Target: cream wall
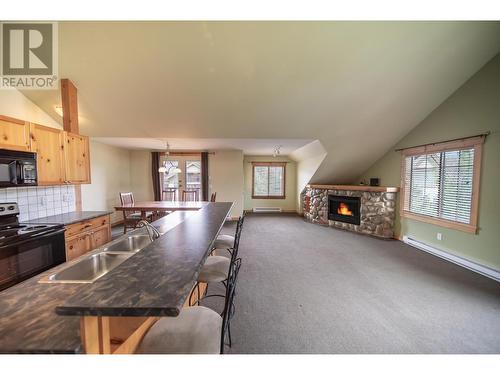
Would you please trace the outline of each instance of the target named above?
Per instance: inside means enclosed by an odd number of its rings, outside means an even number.
[[[16,118],[22,120],[37,123],[42,125],[61,129],[62,127],[45,112],[16,89],[2,89],[0,92],[0,114]]]
[[[230,214],[233,218],[241,215],[243,210],[243,193],[244,189],[243,162],[243,151],[223,151],[221,150],[209,155],[209,193],[217,192],[217,201],[234,202],[234,205]]]
[[[310,182],[311,178],[319,167],[327,155],[326,151],[322,144],[318,139],[294,151],[289,157],[297,162],[296,205],[299,213],[302,213],[301,194],[305,187]]]
[[[92,211],[95,210],[109,210],[113,211],[111,218],[112,224],[123,219],[122,213],[115,212],[114,207],[120,204],[119,193],[131,190],[131,173],[130,168],[131,164],[130,151],[125,149],[91,141],[90,146],[91,172],[91,184],[85,184],[81,185],[82,195],[82,210]]]
[[[131,154],[130,170],[131,174],[131,190],[134,194],[135,201],[150,201],[154,200],[154,196],[152,182],[152,165],[151,167],[152,160],[151,151],[145,150],[133,150]]]
[[[244,210],[251,210],[255,207],[278,207],[285,211],[297,212],[297,199],[296,186],[297,188],[296,162],[285,156],[280,157],[266,156],[245,156],[243,160],[244,178]],[[285,192],[285,199],[252,199],[252,162],[268,162],[270,161],[275,162],[286,161]]]

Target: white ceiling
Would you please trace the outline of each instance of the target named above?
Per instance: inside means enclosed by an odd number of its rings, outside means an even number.
[[[160,150],[165,149],[167,140],[171,150],[242,150],[245,155],[271,155],[276,146],[280,146],[280,155],[288,155],[300,148],[313,141],[309,139],[248,139],[242,138],[238,139],[230,138],[173,138],[163,139],[141,138],[95,137],[94,137],[93,140],[110,145],[131,149],[137,149]]]
[[[203,139],[318,139],[328,153],[311,182],[346,182],[358,176],[500,51],[500,22],[100,22],[65,22],[59,24],[59,76],[71,79],[78,88],[82,133],[96,137],[109,137]],[[58,91],[25,91],[26,95],[60,122],[52,107],[60,101]]]

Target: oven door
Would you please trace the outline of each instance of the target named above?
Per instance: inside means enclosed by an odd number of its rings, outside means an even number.
[[[66,260],[65,251],[64,228],[55,232],[51,232],[28,239],[0,247],[0,291],[62,263]]]

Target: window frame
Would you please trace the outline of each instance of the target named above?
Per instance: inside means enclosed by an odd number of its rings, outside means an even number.
[[[286,199],[286,166],[287,162],[252,162],[252,199]],[[283,168],[283,175],[282,188],[283,194],[279,196],[275,195],[255,195],[255,166],[264,166],[269,167],[274,166],[274,167],[278,166]],[[268,184],[269,186],[269,179]]]
[[[407,218],[469,233],[476,234],[478,229],[477,223],[480,185],[480,177],[482,157],[482,150],[485,138],[484,136],[477,136],[463,139],[414,147],[401,150],[401,173],[400,196],[400,217]],[[406,170],[406,157],[412,156],[423,155],[438,152],[464,150],[462,149],[474,148],[474,159],[472,185],[470,219],[468,224],[442,218],[420,214],[405,210],[405,201],[407,194],[405,182]]]

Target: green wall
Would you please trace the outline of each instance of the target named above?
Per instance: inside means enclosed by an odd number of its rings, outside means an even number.
[[[500,102],[500,54],[494,58],[444,102],[360,177],[360,179],[367,179],[371,177],[379,177],[382,185],[400,186],[400,154],[393,149],[412,146],[432,142],[443,141],[465,136],[469,136],[488,131],[493,132],[486,139],[483,151],[480,192],[478,233],[475,235],[413,220],[397,217],[396,233],[401,237],[407,235],[426,243],[500,271]],[[436,237],[438,231],[444,236],[440,242]]]

